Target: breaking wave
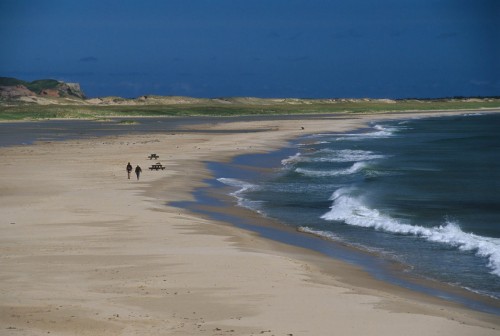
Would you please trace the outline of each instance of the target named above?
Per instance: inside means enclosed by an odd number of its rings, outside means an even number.
[[[469,251],[473,252],[478,256],[483,257],[488,259],[488,267],[492,270],[491,273],[500,276],[500,238],[485,237],[462,231],[457,223],[446,221],[445,224],[438,227],[426,227],[408,224],[384,214],[376,209],[369,208],[358,198],[351,195],[349,188],[341,188],[334,192],[331,198],[333,202],[329,212],[325,213],[321,218],[326,220],[335,221],[341,221],[349,225],[364,227],[391,233],[413,236],[429,241],[443,244],[454,247],[462,251]]]

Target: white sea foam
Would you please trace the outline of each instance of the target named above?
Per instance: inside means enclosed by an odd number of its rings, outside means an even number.
[[[320,154],[318,156],[304,155],[300,153],[297,153],[281,161],[281,164],[286,167],[292,166],[300,162],[350,162],[367,161],[384,158],[388,156],[374,153],[370,151],[346,149],[340,150],[326,149],[322,149],[314,153],[314,155]],[[320,176],[329,175],[332,173],[320,173]],[[346,170],[342,170],[340,174],[344,174]],[[333,175],[339,175],[339,173],[334,172]]]
[[[306,137],[304,138],[314,138],[312,139],[316,138],[327,137],[331,137],[333,133],[317,133],[309,135]]]
[[[345,134],[344,136],[338,137],[334,140],[340,141],[351,140],[355,141],[368,139],[371,138],[385,138],[393,136],[396,132],[405,127],[402,126],[398,127],[392,127],[384,126],[377,124],[372,127],[376,130],[373,132],[362,133],[350,134]]]
[[[297,231],[302,232],[318,236],[323,237],[330,240],[336,241],[340,241],[342,239],[333,233],[328,231],[318,230],[313,229],[309,227],[299,227]]]
[[[318,158],[313,158],[312,161],[321,162],[348,162],[365,161],[385,158],[386,156],[379,154],[377,154],[371,151],[359,150],[345,149],[341,150],[323,149],[317,152],[327,154],[323,156]]]
[[[355,162],[351,167],[345,169],[333,170],[314,170],[310,169],[300,168],[295,169],[295,172],[308,176],[313,177],[340,176],[343,175],[348,175],[356,173],[362,170],[367,167],[367,163],[363,161],[359,162]]]
[[[440,243],[455,247],[462,251],[472,251],[477,255],[488,259],[488,265],[491,269],[493,274],[500,276],[500,238],[485,237],[462,231],[458,225],[450,221],[446,221],[444,225],[437,227],[426,227],[408,224],[384,214],[375,209],[368,208],[359,198],[351,196],[350,190],[346,188],[341,188],[334,192],[331,198],[333,201],[330,211],[324,214],[321,218],[328,220],[342,221],[349,225],[371,228],[382,231],[399,234],[415,236],[433,242]]]
[[[232,187],[239,188],[230,194],[237,199],[237,204],[242,207],[250,209],[262,214],[262,213],[259,209],[262,202],[256,201],[251,201],[247,199],[242,196],[243,193],[250,190],[254,190],[258,189],[258,186],[247,182],[236,179],[230,178],[218,178],[217,180],[222,183]]]
[[[360,250],[366,251],[372,253],[376,253],[380,255],[383,255],[394,260],[399,260],[399,256],[393,253],[387,251],[381,248],[371,247],[366,246],[358,243],[347,242],[337,235],[330,231],[318,230],[308,227],[299,227],[297,230],[301,232],[317,236],[332,241],[341,242],[345,244],[356,248]]]
[[[280,162],[283,166],[287,166],[292,165],[298,162],[303,161],[303,156],[300,154],[302,153],[296,153],[295,155],[288,157],[290,158],[284,159]]]
[[[222,183],[233,187],[239,188],[235,193],[240,193],[250,189],[254,189],[258,186],[244,181],[232,178],[218,178],[217,180]]]
[[[298,147],[305,147],[313,145],[327,144],[331,142],[330,141],[326,141],[320,140],[322,141],[318,141],[311,143],[302,143],[298,144]]]

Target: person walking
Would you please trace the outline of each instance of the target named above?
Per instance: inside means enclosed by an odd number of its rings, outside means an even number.
[[[128,179],[130,179],[130,176],[133,169],[132,165],[131,165],[129,161],[126,167],[127,175],[128,175]]]
[[[136,177],[137,175],[137,180],[139,180],[140,175],[142,171],[142,170],[138,164],[135,169]]]

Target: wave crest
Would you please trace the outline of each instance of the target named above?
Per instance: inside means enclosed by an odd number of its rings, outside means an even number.
[[[351,167],[345,169],[335,170],[314,170],[310,169],[300,168],[295,169],[295,172],[305,175],[305,176],[316,177],[337,176],[354,174],[363,170],[368,166],[366,162],[362,161],[354,163]]]
[[[349,225],[371,228],[382,231],[399,234],[415,236],[433,242],[440,243],[457,248],[462,251],[473,251],[477,255],[488,259],[488,265],[491,269],[493,274],[500,276],[500,239],[496,238],[485,237],[462,231],[460,227],[455,223],[448,221],[444,225],[429,228],[416,225],[407,224],[368,207],[359,199],[350,195],[350,189],[342,188],[334,192],[331,198],[333,202],[329,212],[325,213],[321,218],[327,220],[341,221]]]
[[[236,198],[238,206],[244,207],[257,212],[264,215],[260,209],[261,205],[264,202],[258,201],[252,201],[247,199],[242,196],[243,193],[250,190],[255,190],[259,189],[259,186],[240,180],[232,178],[218,178],[217,181],[229,186],[234,187],[239,189],[229,194]]]
[[[321,154],[322,155],[318,157],[314,156],[302,155],[301,153],[297,153],[287,158],[282,160],[281,163],[284,166],[289,166],[301,162],[351,162],[366,161],[385,158],[387,156],[375,153],[371,151],[360,150],[344,149],[340,150],[326,149],[317,150],[313,155]]]
[[[396,127],[397,126],[388,127],[390,126],[385,126],[377,124],[372,127],[376,130],[373,132],[362,133],[356,134],[347,134],[344,136],[336,138],[337,141],[354,140],[354,141],[367,139],[372,138],[385,138],[393,136],[397,132],[406,127],[402,126]]]

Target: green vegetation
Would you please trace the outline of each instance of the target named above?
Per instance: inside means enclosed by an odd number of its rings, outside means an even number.
[[[48,79],[36,80],[31,82],[27,82],[22,80],[6,77],[0,77],[0,86],[11,86],[22,85],[34,92],[37,93],[45,89],[55,89],[60,83],[59,81],[52,79]]]
[[[236,101],[228,103],[222,103],[216,100],[187,104],[139,105],[92,105],[83,103],[76,105],[58,105],[16,104],[0,106],[0,120],[22,120],[64,118],[75,118],[98,119],[122,116],[226,116],[251,115],[296,114],[329,113],[370,113],[416,111],[449,110],[470,110],[488,108],[500,108],[500,98],[492,99],[454,99],[420,100],[400,100],[393,102],[389,102],[378,100],[294,100],[294,103],[263,100],[258,103],[243,103]]]
[[[415,111],[454,110],[500,109],[500,97],[487,98],[483,97],[471,98],[459,97],[440,99],[405,99],[401,100],[367,99],[299,99],[295,98],[277,99],[269,99],[246,97],[218,98],[214,99],[184,97],[146,95],[133,100],[119,97],[107,97],[85,100],[78,84],[68,84],[52,79],[45,79],[29,82],[13,78],[0,77],[0,87],[23,85],[35,94],[26,94],[25,90],[17,90],[11,88],[0,90],[0,120],[27,120],[69,118],[79,118],[105,120],[114,117],[159,116],[225,116],[258,115],[358,113],[373,113]],[[41,90],[56,89],[59,95],[39,95]],[[135,122],[127,119],[123,124]]]
[[[30,90],[37,93],[45,89],[56,89],[60,82],[56,80],[51,79],[48,79],[44,80],[36,80],[29,83],[26,83],[25,86]]]
[[[26,85],[27,82],[14,78],[4,77],[0,77],[0,86],[11,86],[22,85]]]

